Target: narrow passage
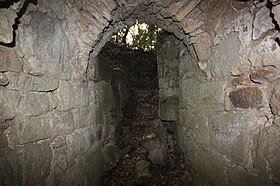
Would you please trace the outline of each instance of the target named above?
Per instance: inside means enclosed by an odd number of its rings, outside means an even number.
[[[172,126],[175,123],[162,122],[157,119],[158,90],[144,89],[137,89],[135,88],[131,90],[129,100],[123,111],[123,132],[122,134],[116,143],[121,151],[119,161],[116,167],[109,171],[103,174],[101,185],[107,186],[132,185],[186,185],[188,176],[184,175],[186,170],[186,166],[183,159],[183,156],[180,152],[177,146],[175,137],[176,133],[176,127]]]

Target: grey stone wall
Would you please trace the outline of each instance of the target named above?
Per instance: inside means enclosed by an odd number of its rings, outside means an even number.
[[[162,40],[158,42],[157,53],[158,80],[159,82],[159,109],[158,114],[160,119],[166,121],[178,121],[179,119],[179,79],[180,50],[178,46],[180,42],[174,37],[166,35]]]
[[[119,109],[125,97],[122,96],[126,88],[120,88],[121,81],[116,78],[110,78],[111,74],[105,64],[99,66],[96,58],[112,33],[125,25],[131,25],[136,18],[149,24],[156,24],[172,33],[181,41],[174,50],[179,59],[179,85],[178,92],[166,93],[161,94],[164,99],[172,95],[178,95],[179,111],[175,117],[165,119],[170,120],[178,117],[180,145],[186,156],[186,160],[191,166],[196,185],[273,185],[280,182],[279,173],[279,56],[279,1],[275,0],[267,7],[266,2],[253,4],[249,1],[239,6],[240,11],[235,11],[227,1],[176,0],[134,1],[119,0],[93,1],[52,0],[33,3],[29,1],[20,1],[14,4],[7,1],[0,1],[0,31],[0,150],[0,185],[97,185],[103,169],[103,158],[102,153],[103,141],[114,137],[120,115]],[[168,82],[173,80],[160,75],[162,89],[170,89]],[[171,57],[165,56],[169,60],[159,66],[166,64],[168,69],[172,67]],[[23,15],[19,17],[18,13],[23,11]],[[274,16],[272,22],[271,11]]]
[[[0,77],[0,178],[0,185],[98,185],[102,175],[104,163],[103,148],[111,139],[115,138],[119,122],[121,118],[121,110],[126,90],[117,72],[113,72],[108,61],[101,56],[90,57],[89,52],[80,37],[81,31],[73,27],[78,19],[83,23],[83,16],[79,14],[76,8],[62,1],[39,1],[37,5],[29,4],[16,31],[15,47],[1,46]]]
[[[127,84],[128,88],[152,89],[158,89],[157,65],[156,52],[154,51],[147,51],[131,49],[125,46],[118,45],[112,42],[108,42],[104,47],[101,52],[101,54],[110,60],[113,68],[116,70],[120,71],[122,77],[127,80]]]

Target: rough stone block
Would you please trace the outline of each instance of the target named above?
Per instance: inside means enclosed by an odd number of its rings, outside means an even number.
[[[160,89],[159,92],[159,98],[162,99],[169,97],[178,97],[179,95],[179,88],[166,88],[168,89],[164,88],[166,89]]]
[[[52,157],[51,150],[49,146],[50,141],[43,141],[39,143],[29,144],[22,147],[21,148],[21,156],[20,156],[22,164],[22,168],[23,172],[22,173],[23,185],[36,185],[40,184],[45,180],[48,175],[50,171],[51,157]]]
[[[96,82],[101,81],[105,81],[109,83],[111,83],[112,79],[112,75],[110,63],[104,56],[100,55],[97,56],[97,57],[93,59],[91,58],[89,63],[88,72],[88,76],[89,80],[92,80]]]
[[[14,144],[23,144],[49,138],[52,137],[63,134],[68,133],[73,130],[74,127],[72,114],[69,112],[52,112],[48,114],[36,117],[19,118],[15,118],[15,119],[11,121],[11,125],[5,132],[9,140]]]
[[[252,64],[253,67],[272,66],[279,68],[280,66],[279,62],[280,54],[280,48],[274,38],[268,36],[260,43],[255,47],[250,50],[248,59]]]
[[[277,22],[279,25],[280,21],[280,5],[276,5],[278,6],[274,6],[272,9],[272,13],[274,14],[274,18]],[[279,4],[279,1],[278,2]]]
[[[213,45],[213,40],[211,36],[211,35],[206,32],[205,32],[201,34],[199,34],[196,38],[195,36],[195,41],[194,43],[195,49],[197,56],[200,61],[208,60],[211,57],[212,53],[212,48],[211,48]]]
[[[60,110],[67,110],[84,106],[88,105],[89,97],[89,92],[86,86],[81,85],[77,85],[68,81],[62,81],[64,80],[60,81],[59,87],[56,92],[56,95],[59,101],[58,108]]]
[[[186,5],[186,2],[184,1],[177,1],[179,2],[175,2],[170,5],[167,9],[172,15],[176,15],[178,13],[179,9]]]
[[[60,182],[62,177],[65,173],[68,167],[68,165],[66,153],[66,148],[64,139],[61,137],[57,137],[52,141],[50,145],[52,148],[52,157],[50,167],[50,173],[46,179],[46,185],[58,185]]]
[[[149,183],[150,180],[152,175],[150,171],[150,163],[144,160],[140,160],[140,161],[136,163],[136,170],[135,183],[138,184],[144,184],[144,185]]]
[[[258,69],[250,75],[251,80],[258,83],[267,83],[275,81],[279,79],[280,79],[280,71],[272,67],[264,67],[259,69]]]
[[[176,121],[178,120],[178,114],[179,102],[178,98],[171,97],[165,100],[161,100],[159,104],[159,117],[161,120]]]
[[[15,18],[17,17],[16,12],[11,9],[7,9],[1,8],[0,15],[0,41],[4,43],[11,43],[13,40],[13,25],[15,22]]]
[[[180,107],[184,107],[195,106],[200,99],[200,91],[199,93],[200,81],[196,78],[191,78],[187,79],[183,79],[181,82],[180,101]]]
[[[273,113],[274,114],[280,116],[280,89],[279,84],[277,84],[274,89],[271,97],[270,102],[271,109]]]
[[[208,82],[200,85],[199,90],[200,88],[200,93],[199,95],[202,102],[202,103],[207,104],[213,104],[224,103],[224,96],[225,92],[224,91],[225,87],[224,82],[221,82],[218,81],[214,82]]]
[[[52,77],[54,79],[70,79],[72,70],[71,67],[71,52],[70,43],[64,29],[62,20],[56,18],[52,18],[46,14],[38,12],[34,13],[30,13],[31,18],[31,22],[27,25],[22,25],[18,30],[18,46],[24,54],[25,64],[25,71],[29,73],[35,74],[39,74],[48,75],[48,77]]]
[[[106,171],[108,171],[115,167],[116,167],[120,157],[120,152],[119,148],[116,145],[110,144],[106,145],[105,145],[103,149],[103,154],[105,162],[104,169]]]
[[[154,138],[152,139],[144,140],[142,143],[143,147],[148,150],[153,150],[161,148],[161,144],[162,145],[158,138]]]
[[[279,4],[280,2],[280,0],[271,0],[271,2],[275,5]]]
[[[279,165],[280,157],[279,155],[280,151],[280,137],[279,139],[280,133],[280,129],[278,126],[274,126],[272,125],[271,127],[265,128],[261,131],[260,132],[260,139],[258,140],[258,144],[256,162],[256,166],[263,169],[265,171],[270,171],[270,176],[275,180],[280,180],[280,163]]]
[[[232,78],[232,83],[234,86],[241,85],[249,85],[253,83],[251,80],[250,75],[245,75],[247,74],[243,75],[237,77],[233,79]]]
[[[90,149],[94,147],[95,143],[95,129],[94,129],[91,127],[84,127],[86,128],[81,128],[74,131],[73,133],[66,136],[67,152],[67,157],[68,161],[73,163],[73,161],[77,158],[79,158],[80,154],[82,154],[86,152]]]
[[[209,119],[210,137],[210,144],[219,152],[223,154],[225,154],[232,158],[237,162],[241,163],[243,160],[243,156],[245,148],[245,146],[244,142],[246,134],[246,130],[249,124],[250,120],[250,115],[248,115],[240,113],[232,114],[234,113],[229,113],[225,114],[222,114],[213,116]]]
[[[179,87],[179,78],[175,76],[174,77],[162,78],[159,79],[159,88],[162,89],[166,89],[171,88],[169,89],[174,89]]]
[[[200,17],[201,10],[195,9],[191,12],[191,13],[182,20],[183,28],[186,33],[190,33],[195,31],[196,29],[200,28],[203,24],[203,22],[199,20],[199,15]]]
[[[42,115],[53,110],[53,109],[57,107],[57,100],[54,96],[50,94],[32,93],[27,93],[22,96],[20,101],[19,106],[17,109],[17,111],[23,115],[28,116],[33,116],[31,117]]]
[[[23,63],[18,60],[17,55],[13,50],[0,50],[0,58],[1,56],[0,65],[0,72],[12,71],[13,72],[21,72],[23,69]]]
[[[151,161],[154,164],[161,165],[165,165],[167,156],[166,148],[164,147],[161,148],[152,150],[149,150],[149,154],[148,157]]]
[[[50,92],[55,90],[58,88],[59,82],[57,79],[51,79],[45,78],[29,75],[25,73],[20,73],[17,83],[18,88],[22,90],[26,90],[38,92]]]
[[[0,74],[0,86],[5,86],[9,84],[9,81],[6,75],[7,74],[1,73]]]
[[[234,106],[236,107],[248,109],[249,108],[259,108],[261,105],[263,101],[263,96],[262,92],[259,88],[255,87],[247,87],[249,88],[245,88],[234,91],[229,94],[230,99]]]
[[[241,43],[236,33],[230,33],[219,45],[215,46],[215,52],[212,58],[210,58],[210,62],[209,67],[211,72],[214,77],[225,77],[230,75],[233,68],[238,64],[240,55],[239,52],[241,45]]]
[[[95,117],[94,114],[95,116],[94,112],[95,114],[94,108],[83,107],[79,107],[81,108],[75,109],[72,110],[74,123],[75,124],[75,128],[79,128],[84,127],[87,125],[88,125],[93,121],[95,121]]]
[[[272,22],[272,18],[270,16],[270,10],[266,7],[264,7],[258,11],[255,17],[253,28],[253,40],[256,40],[260,38],[262,34],[263,34],[271,29],[273,29],[275,27],[273,23]]]
[[[187,5],[182,7],[175,16],[180,22],[184,17],[185,17],[192,11],[194,10],[196,6],[200,3],[201,0],[191,0],[193,1],[189,1]]]
[[[21,162],[19,158],[19,154],[16,151],[16,150],[9,148],[1,148],[0,153],[0,181],[1,185],[23,185],[22,181],[22,166]]]
[[[3,130],[0,130],[0,148],[6,147],[8,144],[8,142]]]
[[[17,107],[18,109],[20,98],[21,100],[20,93],[17,91],[13,91],[5,89],[0,87],[0,122],[5,122],[3,121],[8,120],[14,118],[17,112]]]
[[[67,4],[62,0],[50,0],[46,1],[39,1],[37,5],[38,9],[42,12],[46,12],[47,11],[49,15],[51,15],[53,17],[58,17],[62,19],[66,17],[65,16],[69,15],[69,8]]]

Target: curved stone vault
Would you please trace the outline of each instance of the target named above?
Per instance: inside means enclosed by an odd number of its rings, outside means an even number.
[[[165,55],[158,56],[159,73],[160,99],[176,98],[176,103],[172,102],[172,108],[159,105],[161,119],[176,121],[178,125],[178,139],[185,156],[186,161],[190,166],[195,185],[280,185],[280,179],[280,108],[280,90],[279,86],[280,70],[279,24],[280,20],[280,7],[279,0],[262,1],[207,0],[48,0],[0,0],[0,162],[0,185],[98,185],[103,171],[104,159],[102,153],[105,142],[115,137],[116,129],[121,118],[121,109],[126,100],[125,91],[121,79],[116,78],[107,64],[97,56],[111,35],[125,25],[132,25],[136,19],[147,24],[154,24],[174,34],[174,39],[163,44]],[[165,73],[174,67],[176,71],[176,78]],[[173,115],[168,113],[175,111]]]

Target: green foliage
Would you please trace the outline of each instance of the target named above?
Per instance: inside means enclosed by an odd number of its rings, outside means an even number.
[[[136,24],[131,27],[130,28],[126,26],[113,35],[110,41],[115,43],[119,45],[125,46],[131,49],[141,50],[146,51],[154,51],[155,49],[155,45],[159,36],[159,35],[162,31],[161,29],[154,25],[148,25],[144,23],[140,25],[136,19]]]

